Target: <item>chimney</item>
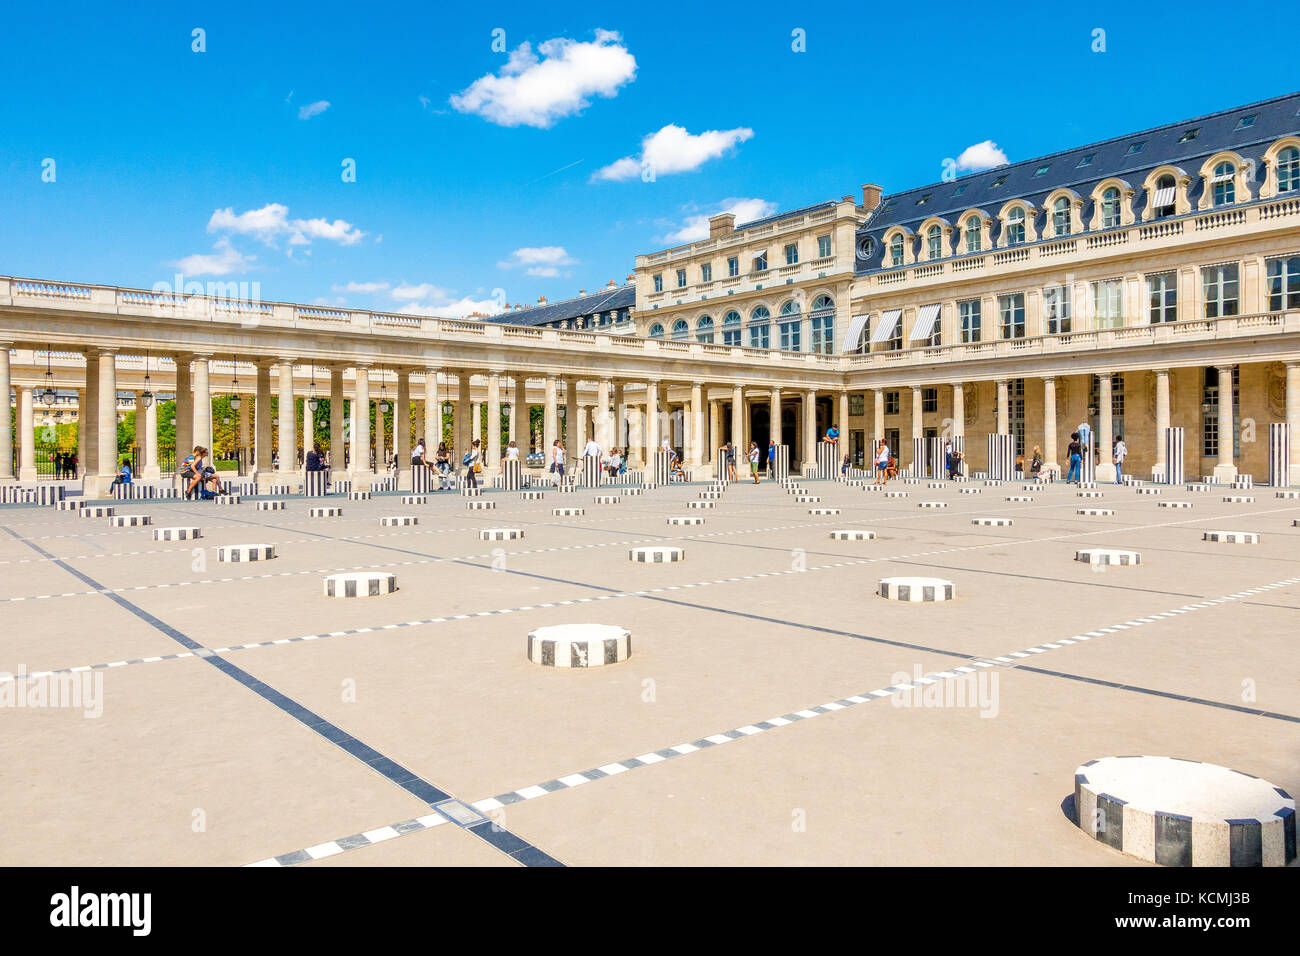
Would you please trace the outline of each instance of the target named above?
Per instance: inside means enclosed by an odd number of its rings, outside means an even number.
[[[615,280],[611,278],[607,284],[607,288],[615,288],[616,284]]]
[[[873,210],[880,205],[882,193],[882,187],[874,184],[862,184],[864,210],[869,211]]]
[[[629,273],[626,278],[628,283],[632,283],[635,282],[635,273]]]
[[[847,194],[849,195],[842,196],[840,202],[846,202],[853,203],[855,197],[851,194]]]
[[[721,236],[726,236],[734,232],[735,222],[735,217],[734,213],[722,213],[709,218],[709,239],[715,239]]]
[[[579,294],[581,296],[585,296],[586,292],[585,288],[581,288]]]
[[[547,303],[547,298],[543,295],[538,297],[538,304],[543,305]]]

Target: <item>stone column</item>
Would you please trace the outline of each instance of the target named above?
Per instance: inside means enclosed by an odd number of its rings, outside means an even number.
[[[85,355],[86,361],[85,387],[78,413],[79,440],[82,444],[82,449],[79,453],[80,474],[84,478],[90,478],[98,473],[98,407],[100,364],[99,354],[95,351],[87,351]],[[188,398],[188,366],[187,368],[186,388]],[[178,409],[178,429],[181,420]]]
[[[425,368],[425,392],[423,426],[426,445],[426,461],[432,462],[439,444],[442,440],[442,420],[441,401],[437,379],[438,371],[433,368]]]
[[[146,411],[143,396],[143,391],[136,391],[134,395],[136,404],[133,433],[133,444],[138,450],[138,460],[134,463],[135,477],[143,478],[147,466],[145,440],[145,429]]]
[[[1044,388],[1044,399],[1043,410],[1044,420],[1042,473],[1061,471],[1057,458],[1058,452],[1058,435],[1056,389],[1056,379],[1050,375],[1043,378]]]
[[[10,395],[11,388],[10,345],[6,342],[0,342],[0,482],[12,481],[14,477],[12,453],[13,408]]]
[[[998,435],[1010,435],[1009,422],[1009,413],[1008,380],[1002,379],[996,381],[997,395],[997,420],[996,425]]]
[[[354,401],[355,415],[350,470],[353,477],[353,490],[369,490],[372,483],[372,476],[370,455],[369,366],[357,366],[355,370]]]
[[[703,403],[703,390],[700,382],[694,382],[691,387],[690,408],[690,436],[688,466],[692,470],[701,468],[704,463],[703,451],[705,446],[703,432],[704,426]]]
[[[471,375],[468,371],[462,370],[457,372],[458,386],[458,398],[454,414],[454,425],[453,430],[455,446],[452,450],[453,466],[459,468],[459,462],[468,449],[472,439],[471,422]]]
[[[282,481],[293,475],[297,469],[296,454],[297,448],[294,394],[293,389],[293,358],[281,358],[277,368],[278,400],[278,464],[277,474]]]
[[[158,444],[158,399],[156,393],[154,399],[145,410],[144,466],[142,476],[146,479],[161,479],[161,471]],[[247,409],[247,399],[242,407]]]
[[[1167,458],[1166,431],[1170,426],[1170,371],[1166,369],[1157,369],[1152,371],[1155,376],[1155,464],[1153,468],[1153,478],[1162,480],[1167,477],[1169,464]]]
[[[913,439],[923,438],[923,409],[922,388],[914,385],[911,389],[912,406],[911,413],[911,435]],[[913,474],[918,474],[914,469]]]
[[[194,444],[202,446],[215,456],[212,446],[212,406],[210,384],[210,368],[209,357],[205,355],[195,355],[193,359],[193,379],[192,440]]]
[[[305,470],[307,452],[312,450],[315,440],[315,415],[310,406],[310,397],[306,397],[301,400],[303,413],[303,427],[302,438],[303,466]]]
[[[557,381],[554,376],[547,374],[544,379],[543,447],[542,452],[545,458],[544,468],[549,468],[551,457],[551,449],[556,439],[559,438],[557,396]]]
[[[484,472],[493,475],[500,474],[501,446],[501,377],[503,373],[499,370],[491,370],[487,377],[487,434],[484,458]]]
[[[732,391],[731,440],[736,449],[738,468],[740,462],[744,461],[748,446],[746,441],[744,392],[742,386],[734,385]]]
[[[191,364],[192,358],[189,354],[180,354],[175,357],[176,382],[175,415],[176,465],[191,452],[193,447],[198,441],[193,429],[194,402],[192,388]]]
[[[874,434],[872,438],[873,443],[885,438],[885,412],[884,389],[877,388],[871,390],[873,395],[873,428]],[[873,459],[876,452],[874,446],[872,451]],[[891,453],[896,453],[898,449],[891,449]]]
[[[527,379],[520,373],[514,377],[514,395],[511,405],[510,428],[509,439],[517,444],[521,461],[526,459],[531,447],[531,407],[528,402],[527,393]]]
[[[386,453],[386,412],[383,406],[387,403],[386,392],[386,370],[381,369],[378,374],[380,376],[381,388],[377,394],[374,406],[374,427],[373,444],[375,451],[373,466],[377,473],[387,473],[388,457]]]
[[[250,448],[250,415],[251,403],[247,397],[241,395],[238,412],[238,448],[241,452]]]
[[[804,424],[803,431],[804,447],[801,468],[807,465],[816,465],[817,444],[816,409],[815,403],[817,393],[815,389],[806,389],[804,400]]]
[[[270,361],[259,359],[256,363],[256,388],[253,425],[255,449],[255,461],[254,474],[265,477],[270,475],[272,464],[272,425],[270,374]]]
[[[783,444],[781,415],[782,401],[781,386],[772,386],[769,398],[770,430],[770,438],[775,441],[778,446]],[[766,455],[766,448],[762,451]]]
[[[344,368],[339,365],[331,365],[330,370],[330,481],[341,479],[346,472],[345,431],[345,403],[343,377]]]
[[[410,386],[410,371],[400,367],[396,369],[397,381],[397,395],[393,418],[394,428],[393,453],[397,461],[398,490],[410,491],[413,486],[411,457]]]
[[[1285,407],[1286,422],[1290,424],[1290,442],[1289,455],[1292,484],[1300,484],[1300,362],[1289,362],[1286,364]]]
[[[953,384],[952,391],[953,412],[952,417],[952,436],[957,437],[964,437],[964,386],[960,384]]]
[[[578,419],[577,379],[572,377],[566,377],[565,386],[565,397],[566,415],[564,441],[564,445],[566,452],[566,463],[571,467],[581,450],[581,446],[578,433],[579,424]]]
[[[627,430],[628,411],[625,398],[625,383],[620,380],[613,380],[613,419],[611,433],[611,446],[620,448],[626,463],[629,468],[633,465],[631,458],[632,450]]]
[[[1104,371],[1099,374],[1099,425],[1096,443],[1096,480],[1113,482],[1117,479],[1112,457],[1113,434],[1112,375],[1109,371]]]
[[[711,462],[713,461],[721,444],[721,403],[717,401],[709,401],[709,433],[708,442]]]
[[[20,458],[18,478],[21,481],[36,481],[37,475],[34,435],[34,412],[32,387],[20,386],[18,408],[19,421],[18,427]],[[5,460],[7,465],[12,459],[7,456]],[[6,431],[6,440],[10,437]],[[6,407],[8,397],[6,393]]]
[[[1231,365],[1218,366],[1218,460],[1213,473],[1221,481],[1234,480],[1238,473],[1234,461],[1234,417],[1233,396],[1234,370]]]
[[[841,459],[848,453],[849,443],[849,396],[847,391],[842,391],[839,396],[838,405],[838,414],[839,420],[836,424],[840,432],[840,443],[839,450]]]
[[[616,444],[612,438],[613,431],[611,424],[610,408],[612,384],[608,378],[600,378],[597,384],[597,401],[595,409],[595,438],[597,442],[606,453]]]
[[[117,428],[115,352],[102,349],[100,353],[99,374],[99,384],[97,402],[98,431],[97,444],[99,450],[97,468],[99,479],[97,494],[106,491],[116,471],[117,445]]]
[[[78,431],[77,468],[75,477],[84,476],[87,472],[87,464],[89,460],[89,452],[88,429],[86,425],[88,389],[82,388],[77,390],[77,419]]]
[[[650,466],[655,460],[654,455],[658,451],[660,443],[659,435],[658,396],[660,383],[656,381],[648,381],[645,387],[645,416],[643,429],[645,445],[645,462]]]
[[[482,427],[483,411],[482,413],[483,403],[477,402],[471,402],[471,439],[483,442]]]

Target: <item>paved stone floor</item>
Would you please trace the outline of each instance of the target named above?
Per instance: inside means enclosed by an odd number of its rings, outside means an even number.
[[[1140,495],[1132,488],[1101,485],[1105,497],[1083,499],[1063,484],[1026,493],[1015,481],[974,494],[891,483],[906,499],[822,481],[805,482],[822,503],[800,504],[773,483],[733,485],[712,510],[687,510],[703,486],[676,486],[598,506],[587,491],[522,502],[517,493],[487,492],[497,509],[470,512],[461,496],[431,495],[427,505],[402,506],[397,495],[342,502],[343,518],[310,519],[302,497],[275,512],[206,503],[118,502],[118,514],[148,513],[156,526],[199,525],[201,541],[154,542],[152,531],[30,506],[0,509],[0,670],[15,674],[10,691],[59,679],[102,682],[96,719],[79,707],[6,706],[0,713],[0,863],[13,864],[383,865],[654,864],[955,864],[1138,865],[1075,829],[1064,811],[1075,766],[1095,757],[1136,753],[1178,756],[1240,769],[1300,793],[1300,683],[1294,663],[1300,588],[1300,502],[1257,487],[1253,503],[1223,503],[1227,490]],[[633,632],[628,662],[585,670],[541,668],[526,659],[528,630],[568,622],[618,623]],[[329,601],[321,595],[324,573],[364,568],[394,570],[400,590],[380,598]],[[940,576],[958,587],[953,602],[902,604],[875,596],[876,581],[888,575]],[[1139,550],[1140,566],[1097,568],[1073,560],[1082,546]],[[219,564],[218,545],[273,543],[279,556],[267,563]],[[634,565],[627,556],[635,543],[684,546],[683,562]],[[1200,539],[1211,528],[1261,532],[1261,544],[1215,544]],[[522,541],[480,542],[478,529],[522,527]],[[875,540],[832,541],[831,529],[874,529]],[[415,527],[380,527],[381,515],[418,514]],[[972,517],[1013,517],[1012,527],[973,526]],[[704,516],[704,526],[668,526],[668,515]],[[584,517],[552,517],[557,506],[584,506]],[[1077,507],[1114,508],[1115,516],[1081,517]],[[1193,500],[1192,509],[1158,508],[1160,500]],[[842,514],[812,517],[808,508],[831,506]]]

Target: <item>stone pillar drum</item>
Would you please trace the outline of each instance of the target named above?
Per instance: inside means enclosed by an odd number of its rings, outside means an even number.
[[[769,434],[769,439],[779,446],[783,444],[781,415],[782,399],[780,386],[772,386],[769,397],[769,417],[770,421]]]
[[[530,443],[531,407],[528,403],[526,378],[518,374],[514,379],[514,395],[511,408],[509,440],[514,442],[519,450],[521,462],[530,451]]]
[[[716,401],[709,401],[709,426],[708,443],[710,448],[715,450],[721,446],[721,403]],[[713,454],[716,463],[716,450]],[[721,465],[725,470],[725,462]]]
[[[312,450],[315,440],[315,414],[310,407],[309,398],[301,399],[303,424],[302,439],[303,466],[305,470],[307,452]]]
[[[18,476],[19,481],[36,481],[37,475],[35,453],[33,391],[31,387],[21,386],[19,390],[18,415],[19,415],[18,430],[20,458]],[[5,459],[6,466],[11,469],[12,451]],[[8,396],[6,392],[5,401],[8,406]],[[7,430],[5,438],[10,439]]]
[[[97,473],[101,481],[97,493],[106,493],[117,468],[117,426],[115,353],[103,350],[100,354],[98,398],[97,402],[98,434],[97,444],[99,451]]]
[[[293,389],[293,360],[289,358],[281,358],[277,367],[278,403],[277,407],[278,429],[278,462],[277,475],[279,484],[287,484],[297,469],[297,457],[296,412]]]
[[[964,437],[964,420],[965,416],[964,405],[964,386],[960,384],[953,384],[952,389],[953,412],[952,417],[952,429],[951,433],[954,438]],[[883,414],[878,423],[877,427],[883,430]]]
[[[1058,435],[1056,389],[1056,378],[1050,376],[1043,378],[1044,388],[1044,405],[1043,459],[1042,473],[1054,472],[1059,474],[1061,469],[1058,460]]]
[[[85,479],[98,474],[98,410],[100,358],[98,352],[92,350],[86,353],[86,372],[84,400],[78,409],[79,433],[83,437],[85,445],[81,463],[81,474]],[[178,412],[178,426],[181,419]]]
[[[394,414],[394,429],[393,452],[397,462],[397,489],[403,491],[412,491],[411,434],[410,409],[410,371],[403,368],[398,368],[396,389],[397,393]]]
[[[582,440],[579,434],[578,407],[578,380],[573,377],[567,377],[565,381],[565,408],[564,445],[566,453],[566,465],[571,469],[574,462],[581,450]]]
[[[343,386],[343,366],[333,365],[330,370],[330,481],[342,479],[346,472],[345,434],[345,402]]]
[[[452,454],[453,467],[459,467],[458,463],[469,449],[472,440],[471,421],[471,375],[468,371],[462,370],[457,373],[458,383],[458,397],[454,414],[454,446]]]
[[[439,372],[433,368],[425,368],[425,387],[423,417],[423,435],[426,445],[426,460],[432,463],[439,443],[443,440],[441,401],[437,377]]]
[[[1113,482],[1117,479],[1112,451],[1114,441],[1113,418],[1112,373],[1108,371],[1099,373],[1098,403],[1099,407],[1099,425],[1097,438],[1096,481]]]
[[[597,385],[597,398],[596,405],[593,411],[595,432],[595,440],[605,452],[616,445],[612,435],[610,408],[612,384],[609,379],[601,378]]]
[[[559,437],[558,425],[557,380],[553,375],[547,375],[544,380],[543,442],[544,468],[549,468],[553,444]]]
[[[807,389],[804,394],[803,411],[804,424],[803,429],[803,439],[804,445],[801,464],[801,471],[807,473],[810,466],[815,466],[817,442],[816,413],[816,389]]]
[[[613,400],[614,414],[613,431],[611,440],[612,446],[620,448],[628,468],[633,467],[631,457],[633,450],[628,433],[627,424],[628,417],[624,382],[620,380],[613,380]]]
[[[911,436],[914,442],[922,438],[924,433],[923,428],[923,407],[922,388],[918,386],[912,386],[911,391],[912,395]],[[920,473],[914,470],[914,476],[921,477]]]
[[[158,443],[158,413],[159,399],[155,392],[154,400],[145,408],[144,460],[145,460],[142,477],[146,479],[161,479],[161,470]],[[248,402],[245,398],[242,408],[246,411]]]
[[[1009,403],[1008,390],[1009,384],[1006,379],[996,381],[997,397],[997,414],[996,433],[1000,435],[1010,435],[1009,420]]]
[[[492,476],[500,473],[501,446],[501,371],[489,371],[487,378],[487,434],[483,458],[485,474]]]
[[[351,476],[351,491],[369,491],[372,483],[372,473],[370,460],[369,367],[358,366],[355,371],[354,401],[355,415],[353,429],[350,470]]]
[[[192,384],[193,391],[192,428],[192,444],[201,445],[215,457],[212,438],[212,397],[210,385],[210,357],[205,355],[195,355],[193,361]]]
[[[690,402],[690,443],[687,462],[687,470],[693,470],[701,468],[704,462],[704,436],[703,389],[700,383],[696,382],[691,385]]]
[[[87,472],[87,464],[89,460],[89,430],[86,425],[88,390],[83,388],[77,390],[77,419],[78,431],[77,468],[75,477],[83,477]]]
[[[11,388],[10,345],[6,342],[0,342],[0,483],[14,480],[12,439],[13,417],[13,408],[10,395]]]
[[[1170,418],[1170,373],[1168,369],[1152,370],[1155,377],[1155,418],[1156,456],[1151,478],[1156,481],[1164,481],[1169,472],[1166,443],[1164,437],[1171,423]]]
[[[254,414],[255,472],[258,476],[269,476],[271,472],[272,450],[270,363],[263,360],[256,363],[256,396]],[[178,445],[178,456],[183,456],[189,449],[182,453]]]
[[[849,396],[847,390],[840,393],[838,404],[838,420],[836,424],[840,433],[840,444],[842,449],[848,449],[849,445]]]
[[[646,382],[645,395],[645,417],[643,430],[645,446],[645,461],[654,461],[659,448],[659,381]]]

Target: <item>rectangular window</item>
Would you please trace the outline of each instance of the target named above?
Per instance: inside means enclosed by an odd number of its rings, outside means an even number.
[[[676,270],[677,284],[678,288],[684,288],[687,284],[687,271],[683,269]]]
[[[1203,447],[1202,453],[1204,457],[1217,457],[1219,453],[1218,419],[1219,385],[1218,368],[1208,366],[1204,371],[1204,382],[1202,406],[1202,425]],[[1233,367],[1233,412],[1234,432],[1233,439],[1235,460],[1239,460],[1240,454],[1239,377],[1239,368]]]
[[[966,344],[980,341],[981,335],[981,301],[977,299],[958,303],[961,343]]]
[[[1011,379],[1008,383],[1008,419],[1009,431],[1014,439],[1014,453],[1022,457],[1025,453],[1025,379]]]
[[[779,326],[780,342],[780,349],[786,351],[801,351],[801,322],[795,321],[783,323]]]
[[[938,413],[938,388],[922,388],[922,413]]]
[[[1152,325],[1164,322],[1172,322],[1177,320],[1177,275],[1174,271],[1147,276],[1149,307],[1149,321]]]
[[[740,328],[736,327],[732,328],[724,328],[722,335],[722,344],[725,346],[740,346],[742,343],[741,338],[742,334]]]
[[[855,393],[849,395],[849,413],[851,417],[862,416],[865,414],[865,395],[861,393]]]
[[[1025,316],[1024,293],[1018,293],[1010,295],[998,296],[1001,338],[1006,339],[1025,338]]]
[[[653,284],[654,292],[659,292],[663,291],[663,278],[662,274],[657,274],[653,276]]]
[[[1102,329],[1123,327],[1123,284],[1121,279],[1099,281],[1093,283],[1094,315],[1094,328]]]
[[[1268,307],[1270,311],[1281,311],[1285,309],[1300,309],[1300,256],[1274,259],[1267,261],[1267,275]]]
[[[823,315],[815,315],[810,319],[811,351],[818,354],[834,354],[834,313]]]
[[[1065,334],[1071,332],[1071,312],[1070,289],[1067,285],[1045,287],[1043,291],[1045,329],[1047,334]]]
[[[701,271],[700,281],[704,283],[711,282],[712,280],[712,267],[710,263],[706,263],[701,266]]]
[[[828,234],[827,236],[818,237],[818,252],[819,258],[831,257],[831,238]]]
[[[886,429],[884,437],[888,446],[891,457],[899,460],[900,442],[900,431],[897,429]]]
[[[887,390],[884,397],[884,413],[887,415],[895,415],[900,413],[900,392]]]
[[[786,264],[789,265],[797,264],[799,260],[797,244],[792,243],[785,246],[784,251]]]
[[[754,256],[753,263],[754,272],[762,272],[768,270],[767,254],[766,250]]]
[[[729,277],[735,277],[739,275],[739,261],[738,257],[728,257],[728,273]]]
[[[770,348],[771,343],[770,334],[770,324],[750,325],[750,347],[766,349]]]
[[[1202,271],[1202,281],[1204,308],[1204,317],[1209,318],[1238,315],[1238,265],[1233,263],[1204,267]]]

